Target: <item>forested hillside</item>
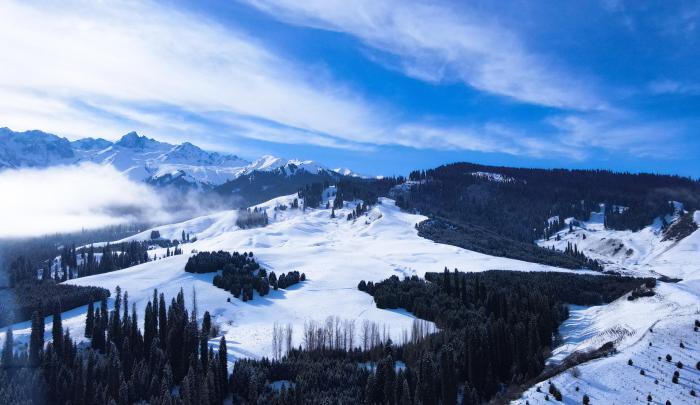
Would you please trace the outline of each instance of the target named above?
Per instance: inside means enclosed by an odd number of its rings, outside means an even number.
[[[606,204],[606,226],[615,229],[638,230],[650,224],[656,218],[673,212],[672,200],[682,202],[686,210],[691,211],[700,207],[700,182],[683,177],[663,175],[618,173],[603,170],[527,169],[487,166],[468,163],[455,163],[424,171],[413,171],[409,177],[414,183],[408,191],[397,196],[397,204],[404,209],[417,210],[422,213],[446,218],[458,223],[478,225],[516,241],[531,242],[546,235],[551,225],[564,227],[562,222],[548,220],[556,215],[561,221],[565,218],[574,217],[580,220],[588,220],[591,212],[597,212],[601,203]]]

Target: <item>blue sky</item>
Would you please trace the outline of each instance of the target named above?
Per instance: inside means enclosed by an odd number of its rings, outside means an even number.
[[[0,9],[0,19],[14,23],[0,26],[0,124],[15,129],[41,129],[71,138],[90,136],[114,139],[131,130],[170,142],[190,141],[206,148],[232,152],[251,159],[267,153],[293,158],[314,159],[330,167],[344,166],[365,174],[405,174],[413,168],[426,168],[453,161],[536,167],[607,168],[616,170],[672,173],[700,177],[700,4],[694,2],[591,1],[587,2],[457,2],[274,0],[207,1],[191,2],[175,0],[163,3],[69,1],[60,5],[38,1],[8,2]]]

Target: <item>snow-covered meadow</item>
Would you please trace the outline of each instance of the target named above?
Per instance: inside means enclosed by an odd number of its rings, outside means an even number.
[[[552,267],[503,258],[494,257],[431,241],[418,236],[414,225],[426,217],[401,212],[390,199],[384,199],[366,214],[353,221],[345,219],[355,204],[348,203],[346,208],[336,211],[336,218],[331,218],[329,209],[275,210],[276,205],[290,205],[296,195],[278,197],[257,206],[267,210],[271,223],[265,228],[241,229],[235,225],[236,211],[226,211],[156,228],[163,238],[179,239],[183,230],[198,239],[194,242],[181,245],[185,254],[161,259],[118,271],[70,280],[71,284],[100,286],[114,291],[118,285],[129,294],[129,302],[136,304],[140,319],[154,288],[172,298],[182,289],[190,306],[194,290],[200,317],[208,309],[227,340],[230,360],[242,357],[270,357],[272,353],[272,332],[274,324],[293,327],[293,346],[301,345],[304,323],[324,323],[329,316],[355,322],[356,342],[360,342],[361,324],[366,321],[376,323],[396,341],[401,341],[404,331],[410,330],[415,317],[403,310],[383,310],[376,307],[371,296],[356,289],[360,279],[378,281],[396,274],[400,277],[442,270],[445,266],[466,271],[480,271],[492,269],[567,271]],[[213,274],[191,274],[184,271],[185,263],[192,252],[213,250],[252,251],[263,266],[278,274],[295,270],[306,274],[308,280],[283,290],[273,291],[268,295],[245,302],[235,298],[229,292],[212,286]],[[63,324],[75,338],[83,336],[86,306],[63,313]],[[29,322],[15,325],[15,340],[26,340],[29,333]],[[149,230],[127,239],[144,240],[150,237]],[[165,256],[165,248],[151,251],[159,257]],[[48,317],[46,330],[51,331]],[[325,198],[332,198],[330,189]]]

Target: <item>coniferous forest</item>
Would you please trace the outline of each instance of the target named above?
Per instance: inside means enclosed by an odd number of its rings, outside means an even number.
[[[108,297],[110,293],[105,289],[97,287],[79,286],[64,284],[58,284],[52,280],[31,282],[23,282],[12,288],[0,288],[0,327],[13,323],[29,320],[35,311],[44,316],[51,315],[58,307],[65,311],[85,305],[89,302]]]
[[[533,241],[549,237],[566,226],[562,220],[572,217],[581,221],[589,221],[590,214],[601,210],[600,204],[605,204],[605,226],[612,229],[637,231],[651,224],[655,218],[675,213],[672,201],[682,201],[685,209],[691,212],[700,206],[700,182],[685,177],[662,175],[619,173],[602,170],[530,169],[488,166],[469,163],[455,163],[428,170],[410,172],[410,187],[391,191],[398,206],[405,210],[419,212],[432,218],[418,229],[421,235],[438,242],[451,244],[483,253],[570,268],[600,269],[598,264],[582,255],[556,252],[534,246]]]
[[[90,302],[85,330],[91,344],[79,347],[61,324],[60,312],[55,314],[51,343],[43,342],[44,318],[37,312],[33,313],[31,338],[26,352],[12,353],[12,332],[8,330],[0,371],[0,403],[83,403],[90,404],[146,402],[160,404],[218,404],[231,395],[236,403],[310,404],[335,403],[403,404],[456,404],[458,397],[470,405],[508,394],[508,388],[540,374],[557,328],[569,314],[565,303],[588,305],[606,303],[651,280],[622,277],[500,271],[468,273],[446,270],[442,273],[428,273],[425,280],[413,277],[400,280],[395,276],[378,283],[360,281],[358,288],[372,295],[379,308],[406,308],[421,318],[435,322],[440,331],[432,334],[413,331],[411,337],[396,345],[374,325],[362,325],[362,341],[353,343],[354,323],[331,321],[327,326],[305,326],[303,346],[295,349],[289,341],[286,354],[276,359],[238,360],[230,376],[226,364],[226,340],[221,338],[216,351],[210,346],[215,331],[208,311],[198,321],[195,294],[191,310],[187,309],[183,290],[167,304],[164,295],[154,292],[145,309],[143,329],[139,328],[138,316],[133,305],[129,307],[128,292],[115,291],[114,307],[109,311],[105,296],[97,306]]]
[[[591,212],[599,212],[601,203],[606,205],[606,226],[612,229],[638,230],[650,224],[656,218],[673,212],[671,201],[683,201],[686,210],[691,211],[700,207],[700,182],[685,177],[664,175],[619,173],[602,170],[530,169],[488,166],[469,163],[455,163],[428,170],[412,172],[408,178],[416,183],[407,193],[397,196],[397,203],[403,208],[448,219],[454,222],[481,226],[508,238],[529,243],[544,236],[550,218],[557,216],[561,219],[572,217],[584,221],[588,220]],[[497,179],[479,173],[496,174],[502,176]]]

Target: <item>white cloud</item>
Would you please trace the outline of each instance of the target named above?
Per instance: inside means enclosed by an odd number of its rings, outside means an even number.
[[[692,95],[700,94],[700,84],[679,82],[674,80],[663,79],[661,80],[653,81],[648,84],[648,90],[653,94],[669,94]]]
[[[685,122],[642,122],[622,112],[608,114],[578,115],[568,115],[560,116],[549,119],[549,123],[559,131],[558,140],[559,144],[582,150],[587,154],[592,153],[591,148],[598,148],[611,152],[619,152],[636,157],[675,158],[683,151],[677,144],[678,136],[685,128]]]
[[[514,33],[495,23],[484,15],[463,12],[447,5],[418,1],[382,0],[335,1],[331,0],[247,0],[253,5],[282,20],[301,25],[347,33],[356,37],[369,46],[398,57],[400,66],[405,74],[427,81],[459,80],[479,90],[512,98],[523,102],[568,109],[588,110],[605,108],[605,104],[591,89],[591,81],[585,81],[563,71],[544,57],[531,52]]]
[[[569,156],[586,158],[572,134],[582,133],[582,125],[553,122],[559,133],[533,135],[503,124],[483,123],[453,124],[417,117],[403,121],[391,107],[369,99],[331,77],[327,72],[286,59],[259,41],[200,15],[152,2],[100,2],[73,0],[59,3],[4,1],[0,13],[0,30],[0,124],[17,130],[40,129],[73,138],[91,136],[114,138],[133,129],[168,142],[190,140],[202,146],[246,154],[236,142],[240,137],[269,142],[300,144],[364,151],[388,144],[418,148],[496,152],[535,157]],[[477,16],[465,15],[446,6],[388,1],[318,2],[259,1],[253,3],[283,20],[349,33],[381,53],[392,54],[406,73],[430,81],[461,80],[477,89],[531,103],[574,109],[597,109],[602,103],[595,94],[543,58],[528,51],[514,34]],[[618,147],[615,143],[597,142],[600,147]]]
[[[254,117],[306,131],[351,139],[369,139],[385,129],[385,123],[365,100],[342,85],[277,56],[255,40],[202,17],[149,2],[96,2],[69,1],[60,3],[5,2],[0,9],[0,20],[13,23],[0,24],[0,100],[0,122],[16,128],[39,128],[74,136],[113,136],[125,130],[124,115],[140,128],[167,130],[158,114],[145,107],[137,114],[137,106],[172,106],[192,114],[206,116],[216,111]],[[85,101],[99,109],[116,112],[117,116],[99,115],[74,101]]]
[[[75,231],[132,222],[143,223],[157,223],[171,219],[160,197],[145,184],[133,182],[109,165],[104,166],[88,163],[79,165],[54,167],[47,169],[24,169],[0,171],[0,188],[4,196],[0,200],[0,237],[34,236],[57,232]]]

